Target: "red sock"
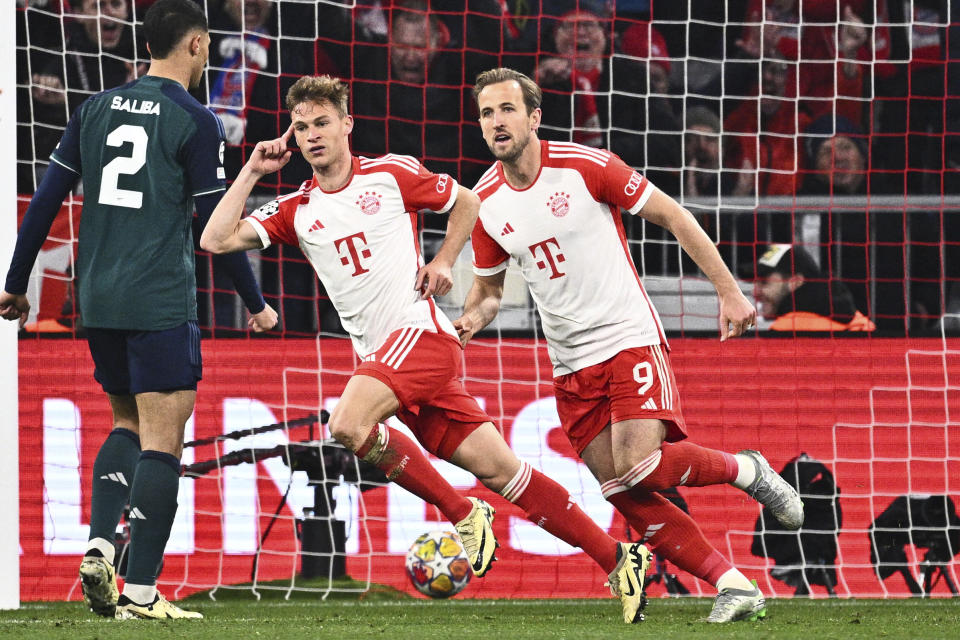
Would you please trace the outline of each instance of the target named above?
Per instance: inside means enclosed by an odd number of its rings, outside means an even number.
[[[617,542],[601,529],[584,513],[580,507],[570,500],[569,493],[559,484],[533,468],[527,462],[521,462],[520,470],[500,493],[508,500],[523,509],[528,519],[556,537],[586,552],[608,575],[616,566]]]
[[[364,459],[371,454],[369,461],[386,474],[388,479],[429,503],[437,507],[450,522],[455,524],[467,516],[472,508],[472,503],[466,498],[458,494],[454,488],[439,474],[420,449],[412,440],[402,433],[385,425],[378,425],[373,427],[365,441],[355,453],[358,458]]]
[[[707,448],[685,441],[674,443],[663,443],[660,449],[654,452],[623,475],[619,480],[627,487],[638,486],[650,492],[680,486],[703,486],[733,482],[737,478],[738,466],[735,456],[721,451]]]
[[[603,488],[605,497],[622,513],[633,528],[640,532],[644,542],[654,552],[670,561],[678,567],[715,586],[721,575],[734,566],[710,545],[692,518],[661,495],[636,488],[627,491],[621,484],[617,493],[611,493],[610,483],[604,483]]]

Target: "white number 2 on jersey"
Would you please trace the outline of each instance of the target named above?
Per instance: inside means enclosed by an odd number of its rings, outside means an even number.
[[[633,367],[633,375],[634,379],[640,386],[638,390],[638,395],[643,395],[652,387],[654,380],[651,366],[649,362],[640,362]]]
[[[107,136],[106,145],[113,147],[119,147],[128,142],[132,143],[132,151],[130,156],[124,156],[116,157],[104,166],[102,173],[100,191],[98,199],[98,203],[131,208],[141,208],[143,195],[140,191],[121,189],[118,186],[119,175],[135,175],[145,164],[148,136],[143,126],[125,124],[116,128]]]

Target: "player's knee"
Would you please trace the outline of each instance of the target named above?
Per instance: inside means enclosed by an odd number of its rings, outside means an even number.
[[[348,413],[343,411],[339,411],[335,408],[328,421],[327,425],[331,435],[339,442],[351,450],[355,451],[360,447],[363,442],[365,435],[360,433],[360,428],[356,421],[351,419]]]

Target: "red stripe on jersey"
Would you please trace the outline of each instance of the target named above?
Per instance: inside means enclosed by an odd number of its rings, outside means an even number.
[[[651,316],[655,321],[661,341],[669,351],[669,345],[666,338],[665,333],[654,307],[643,285],[629,250],[622,219],[619,212],[619,207],[612,205],[608,205],[612,217],[628,263],[635,276],[639,288],[651,311]]]

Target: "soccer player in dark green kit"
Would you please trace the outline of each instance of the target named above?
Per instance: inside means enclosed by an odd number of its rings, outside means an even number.
[[[186,92],[198,85],[207,59],[210,39],[205,15],[191,0],[159,0],[145,13],[144,30],[152,60],[146,77],[90,97],[73,114],[25,216],[0,301],[0,316],[25,322],[29,312],[26,291],[29,274],[63,200],[82,175],[84,197],[76,273],[81,316],[95,366],[94,376],[109,396],[115,426],[99,451],[93,470],[90,540],[79,571],[86,603],[98,614],[120,618],[199,618],[203,615],[171,605],[156,589],[157,574],[176,511],[184,426],[193,410],[201,366],[192,229],[194,207],[203,226],[225,190],[222,126],[216,116]],[[278,314],[264,303],[244,253],[225,265],[251,314],[248,325],[257,332],[275,326]],[[118,594],[114,566],[114,534],[126,503],[130,505],[131,539],[123,594]]]

